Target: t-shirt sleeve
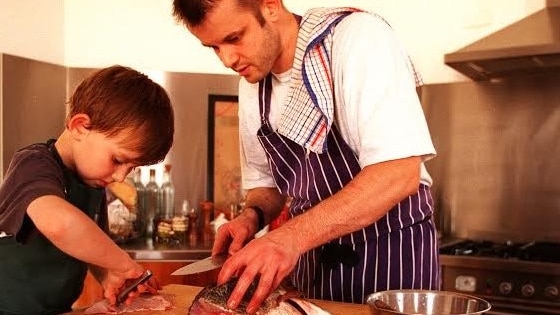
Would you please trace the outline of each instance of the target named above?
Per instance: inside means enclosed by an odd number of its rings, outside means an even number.
[[[271,174],[265,152],[258,140],[257,133],[260,126],[260,114],[258,110],[258,97],[257,99],[258,84],[251,84],[241,78],[239,86],[239,123],[240,159],[242,178],[242,187],[246,190],[259,187],[275,187],[275,183]]]
[[[16,235],[18,240],[26,237],[26,235],[22,235],[30,232],[33,227],[31,220],[25,214],[30,203],[41,196],[50,195],[54,195],[64,198],[64,190],[62,170],[54,158],[48,153],[30,150],[24,150],[16,153],[13,158],[5,176],[4,182],[0,188],[0,231],[8,235]],[[45,209],[45,211],[54,211],[54,209]]]
[[[391,27],[380,18],[368,13],[354,13],[342,20],[337,26],[333,40],[333,69],[335,80],[335,93],[337,100],[335,118],[343,136],[358,157],[361,167],[380,162],[414,156],[422,156],[425,161],[434,156],[435,151],[424,114],[417,93],[410,60]]]

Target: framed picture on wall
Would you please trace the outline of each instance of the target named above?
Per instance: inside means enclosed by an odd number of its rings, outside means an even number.
[[[220,95],[209,95],[208,140],[208,199],[212,201],[216,210],[222,209],[224,210],[229,209],[232,204],[238,204],[244,196],[241,186],[240,153],[239,147],[238,102],[238,96]]]

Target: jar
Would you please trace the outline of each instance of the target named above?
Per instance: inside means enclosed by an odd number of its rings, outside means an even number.
[[[106,190],[107,206],[107,233],[116,243],[126,243],[142,236],[143,224],[140,220],[141,216],[139,213],[137,205],[138,197],[136,189],[133,183],[129,179],[122,182],[115,182],[108,185]]]

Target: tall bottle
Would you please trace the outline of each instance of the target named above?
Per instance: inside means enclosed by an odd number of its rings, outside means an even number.
[[[146,188],[141,179],[141,169],[137,168],[133,174],[133,183],[136,189],[137,193],[137,201],[136,206],[138,218],[137,217],[138,230],[141,236],[145,236],[146,232],[146,225],[148,224],[146,206]]]
[[[171,164],[166,164],[164,169],[162,187],[161,185],[160,193],[161,207],[161,211],[160,215],[162,219],[170,219],[174,217],[175,211],[175,190],[174,185],[172,181],[171,174]]]
[[[146,191],[145,198],[146,220],[146,236],[150,237],[154,237],[154,220],[158,212],[159,198],[159,194],[160,188],[156,181],[156,176],[155,169],[149,169],[149,180],[145,187]]]

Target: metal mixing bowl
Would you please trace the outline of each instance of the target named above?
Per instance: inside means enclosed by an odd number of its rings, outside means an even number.
[[[387,291],[381,291],[368,295],[367,303],[371,310],[373,315],[393,315],[397,314],[424,315],[459,315],[482,314],[488,311],[491,307],[490,303],[482,299],[472,296],[453,292],[429,290],[391,290]]]

